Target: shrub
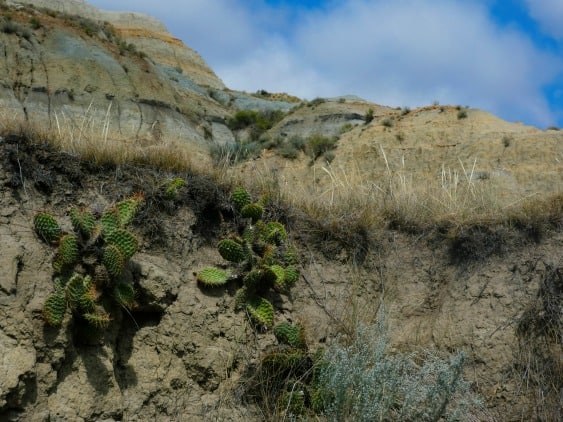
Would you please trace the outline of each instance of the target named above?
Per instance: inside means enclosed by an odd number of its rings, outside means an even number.
[[[33,29],[36,30],[42,27],[42,25],[40,21],[37,17],[31,17],[29,21],[30,24]]]
[[[459,120],[464,119],[468,117],[468,114],[466,110],[459,110],[457,114],[457,117]]]
[[[335,343],[328,348],[324,356],[325,363],[321,370],[318,395],[327,420],[339,421],[344,420],[364,421],[385,420],[398,420],[427,421],[468,419],[471,412],[476,411],[481,407],[480,399],[470,392],[469,383],[464,380],[461,374],[466,358],[462,352],[448,359],[439,358],[434,352],[392,354],[388,350],[389,337],[385,324],[383,312],[380,312],[377,327],[358,325],[355,337],[349,346]]]
[[[374,118],[374,110],[370,108],[369,108],[367,112],[366,112],[364,117],[365,121],[365,124],[367,124],[371,122]]]
[[[393,127],[393,119],[391,118],[387,118],[383,120],[382,123],[383,126],[389,128]]]
[[[311,158],[313,162],[321,156],[327,152],[336,149],[337,139],[333,138],[329,138],[324,136],[320,134],[315,134],[308,137],[305,142],[306,142],[305,149],[307,153]]]

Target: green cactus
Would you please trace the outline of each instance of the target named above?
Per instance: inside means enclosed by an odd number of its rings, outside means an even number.
[[[245,259],[246,255],[243,246],[231,239],[224,239],[219,242],[217,247],[220,254],[225,260],[236,263],[240,263]]]
[[[113,296],[117,303],[124,307],[128,309],[132,309],[135,304],[135,296],[136,296],[134,288],[130,283],[118,282],[114,287],[113,292]]]
[[[276,338],[281,344],[286,344],[290,346],[295,348],[302,349],[306,348],[306,344],[304,331],[303,327],[299,324],[292,324],[288,322],[282,322],[275,326],[273,331]]]
[[[119,226],[123,228],[129,224],[135,215],[144,199],[144,197],[142,194],[138,194],[119,202],[115,206],[117,210],[119,221]]]
[[[205,287],[217,287],[224,286],[228,281],[230,276],[228,272],[214,267],[210,267],[202,269],[196,275],[197,282],[201,285]]]
[[[165,192],[165,198],[172,200],[176,199],[178,194],[178,190],[180,190],[185,184],[185,180],[182,178],[174,178],[168,182]]]
[[[60,258],[62,266],[70,266],[78,260],[79,256],[79,251],[78,238],[73,234],[64,234],[60,239],[58,254]]]
[[[114,277],[120,275],[124,268],[126,260],[118,247],[110,244],[104,249],[104,253],[102,258],[102,262],[105,267],[110,275]]]
[[[107,210],[102,214],[101,218],[101,222],[103,229],[103,233],[106,234],[110,233],[114,230],[120,227],[120,221],[119,212],[116,207],[112,207]]]
[[[60,326],[64,318],[66,310],[66,300],[64,294],[60,292],[57,292],[50,295],[46,300],[43,307],[43,316],[45,320],[49,325],[54,326]]]
[[[283,253],[283,260],[285,264],[286,265],[290,266],[294,266],[298,264],[298,259],[297,255],[298,255],[296,248],[293,246],[289,246]]]
[[[62,232],[56,219],[52,215],[45,213],[41,212],[34,215],[34,227],[38,235],[42,239],[47,243],[52,243],[56,242],[59,238]]]
[[[72,207],[70,212],[70,216],[74,231],[79,234],[88,239],[92,236],[96,224],[95,219],[92,213],[87,210],[76,207]]]
[[[134,235],[127,230],[118,228],[108,233],[105,237],[107,244],[116,246],[122,254],[125,261],[131,258],[137,250],[138,246],[138,242]]]
[[[97,306],[93,311],[82,314],[83,318],[94,327],[102,329],[107,327],[111,321],[111,317],[101,306]]]
[[[273,305],[269,301],[264,298],[258,297],[253,297],[248,300],[246,304],[246,308],[253,322],[260,326],[267,328],[271,327],[273,323],[274,311]]]
[[[65,285],[65,292],[67,301],[70,308],[74,310],[81,308],[82,301],[83,297],[86,293],[89,287],[89,282],[82,275],[75,273],[68,280]]]
[[[292,265],[288,265],[284,270],[285,275],[284,279],[285,281],[285,285],[289,288],[290,288],[298,281],[300,274],[299,270],[296,266]]]
[[[230,198],[231,201],[234,205],[237,210],[241,210],[247,205],[251,203],[251,197],[249,193],[245,189],[241,187],[236,187],[233,191]]]
[[[244,206],[241,210],[241,215],[245,218],[250,218],[253,224],[262,219],[263,214],[264,210],[262,206],[257,203],[253,203],[255,204],[249,204]]]
[[[275,245],[279,245],[283,242],[287,240],[287,233],[285,228],[283,224],[278,222],[268,222],[264,227],[262,233],[264,240],[271,244]]]

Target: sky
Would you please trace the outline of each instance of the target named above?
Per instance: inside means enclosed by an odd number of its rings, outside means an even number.
[[[160,19],[173,35],[198,52],[230,89],[253,92],[263,89],[270,92],[285,92],[309,100],[318,97],[330,97],[352,94],[381,105],[412,108],[435,103],[474,107],[488,111],[506,120],[546,128],[551,126],[563,127],[563,0],[215,0],[85,0],[101,9],[143,12]]]

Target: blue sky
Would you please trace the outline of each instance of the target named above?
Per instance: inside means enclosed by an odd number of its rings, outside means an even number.
[[[563,127],[563,0],[202,0],[85,0],[90,4],[108,10],[123,10],[147,13],[163,21],[171,33],[200,54],[229,88],[253,92],[262,89],[272,92],[286,92],[307,99],[353,94],[382,105],[417,107],[435,102],[481,108],[509,121],[517,121],[543,128],[550,126]]]

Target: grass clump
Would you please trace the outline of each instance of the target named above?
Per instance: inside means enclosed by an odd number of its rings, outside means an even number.
[[[249,138],[253,141],[257,141],[265,132],[271,128],[284,117],[284,112],[280,110],[257,111],[253,110],[239,110],[235,115],[228,119],[227,124],[230,129],[234,131],[249,129],[250,133]]]

